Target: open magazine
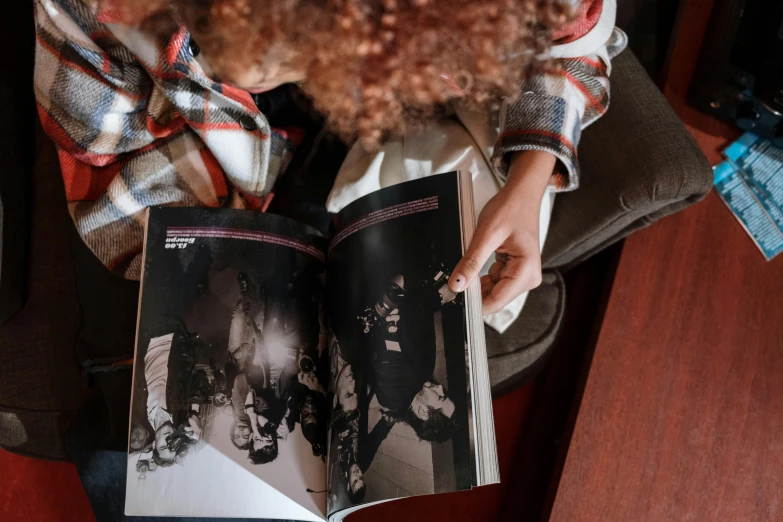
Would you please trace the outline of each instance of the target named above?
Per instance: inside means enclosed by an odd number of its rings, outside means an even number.
[[[448,290],[447,279],[472,237],[475,219],[470,175],[456,172],[403,183],[371,194],[352,203],[335,217],[334,237],[326,238],[304,224],[273,215],[227,209],[155,208],[149,210],[135,359],[127,476],[126,515],[237,517],[336,521],[361,507],[402,497],[451,492],[499,481],[479,284],[458,295]]]

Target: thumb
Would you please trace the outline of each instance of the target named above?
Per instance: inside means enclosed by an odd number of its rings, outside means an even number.
[[[455,292],[461,292],[466,289],[469,285],[479,274],[481,269],[486,261],[498,246],[499,243],[494,236],[487,228],[479,227],[468,248],[464,255],[453,271],[448,283],[450,289]]]

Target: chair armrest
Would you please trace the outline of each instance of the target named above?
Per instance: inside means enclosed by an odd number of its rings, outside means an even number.
[[[682,209],[702,199],[712,187],[712,170],[707,160],[685,127],[629,49],[614,59],[611,80],[611,105],[606,115],[585,131],[579,147],[581,187],[576,191],[558,195],[542,257],[544,268],[569,268],[620,239],[660,218]]]
[[[23,307],[26,301],[31,213],[31,186],[35,139],[35,127],[36,117],[33,90],[34,22],[31,7],[28,2],[14,2],[0,20],[0,48],[7,50],[0,55],[0,100],[2,104],[0,111],[0,234],[0,325]]]

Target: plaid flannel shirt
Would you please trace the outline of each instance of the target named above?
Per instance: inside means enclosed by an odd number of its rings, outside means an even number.
[[[162,42],[136,29],[113,23],[111,12],[94,13],[83,0],[35,0],[37,41],[34,85],[40,119],[44,129],[57,145],[70,213],[83,240],[107,267],[128,278],[140,277],[146,207],[161,205],[259,208],[274,179],[284,169],[293,145],[284,132],[272,129],[247,92],[218,82],[207,76],[195,56],[188,32],[183,28]]]
[[[503,104],[500,117],[500,134],[492,155],[493,168],[502,176],[507,172],[509,153],[528,150],[548,151],[559,159],[549,185],[549,191],[570,191],[579,187],[579,169],[577,150],[582,130],[602,116],[609,108],[609,79],[612,58],[621,52],[627,45],[627,35],[614,26],[616,0],[580,0],[578,17],[554,35],[556,44],[552,55],[558,58],[558,70],[524,79],[519,99]],[[556,53],[563,48],[562,57]]]
[[[111,11],[95,13],[85,0],[35,0],[37,39],[35,71],[35,90],[42,127],[57,145],[70,213],[82,238],[100,260],[114,272],[132,279],[140,278],[146,207],[160,205],[262,208],[265,196],[288,162],[294,144],[285,131],[272,129],[247,92],[222,83],[206,74],[185,27],[162,41],[118,22]],[[508,154],[520,150],[546,150],[561,160],[550,184],[554,190],[574,189],[578,184],[576,149],[581,129],[604,113],[608,105],[608,78],[610,58],[624,46],[624,35],[616,30],[609,43],[588,56],[564,60],[561,73],[527,79],[522,98],[504,107],[504,125],[492,161],[504,173]],[[583,0],[581,17],[559,35],[560,41],[572,40],[595,25],[605,5],[615,0]]]

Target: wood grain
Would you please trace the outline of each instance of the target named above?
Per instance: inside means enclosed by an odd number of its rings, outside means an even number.
[[[626,242],[593,359],[550,517],[550,521],[783,521],[783,351],[783,256],[768,263],[714,191],[701,203],[630,237]],[[700,114],[685,105],[684,98],[712,0],[693,0],[684,4],[680,31],[663,91],[713,165],[721,160],[720,151],[738,132],[734,128]]]
[[[783,257],[767,263],[714,192],[705,202],[627,239],[594,356],[550,521],[759,521],[783,520],[783,342]]]

